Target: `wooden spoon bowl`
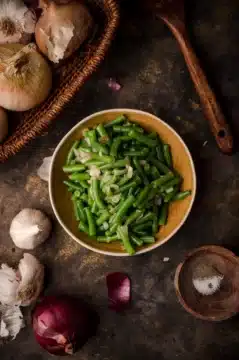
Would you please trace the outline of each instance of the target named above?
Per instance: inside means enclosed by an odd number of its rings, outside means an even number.
[[[232,252],[220,246],[205,246],[194,250],[188,254],[185,260],[179,264],[176,271],[174,283],[177,295],[180,302],[184,309],[196,317],[204,320],[213,321],[220,321],[228,319],[235,315],[239,312],[239,258]],[[200,264],[202,270],[202,264],[206,264],[206,267],[210,266],[212,270],[222,275],[222,279],[220,287],[216,292],[210,295],[203,295],[197,291],[193,283],[193,275]]]

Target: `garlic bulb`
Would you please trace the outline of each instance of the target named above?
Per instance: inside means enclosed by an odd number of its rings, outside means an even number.
[[[26,253],[22,259],[21,259],[19,264],[18,271],[20,275],[20,283],[18,289],[17,296],[17,300],[21,306],[28,306],[36,300],[41,292],[43,288],[44,274],[44,267],[40,263],[33,255]]]
[[[19,306],[0,305],[0,340],[3,339],[4,343],[8,340],[14,340],[19,332],[24,326],[24,322],[22,313],[19,307]]]
[[[17,305],[20,306],[27,306],[34,302],[37,298],[42,290],[43,286],[44,276],[44,268],[36,258],[32,255],[26,253],[20,261],[18,266],[18,270],[14,270],[7,265],[3,263],[0,270],[0,302],[2,305],[13,306]]]
[[[8,120],[6,111],[3,110],[5,109],[0,108],[0,143],[4,140],[8,133]]]
[[[21,111],[26,111],[42,103],[47,97],[50,91],[52,84],[52,75],[50,67],[42,55],[38,52],[35,44],[31,44],[24,46],[17,44],[8,44],[0,46],[0,106],[8,110]]]
[[[0,271],[0,302],[1,304],[14,305],[16,304],[17,291],[19,286],[19,281],[17,280],[15,271],[7,265],[2,263]]]
[[[65,59],[74,53],[87,38],[92,27],[93,20],[86,6],[83,5],[82,2],[76,1],[72,1],[66,4],[57,4],[52,1],[46,0],[41,0],[40,3],[43,9],[43,13],[36,25],[35,34],[36,42],[39,48],[52,62],[57,63],[61,60]]]
[[[33,249],[44,242],[49,236],[51,231],[51,223],[47,216],[42,212],[38,210],[26,208],[16,215],[11,224],[10,229],[10,235],[15,245],[20,248],[29,250]]]
[[[26,44],[30,42],[35,29],[36,21],[36,17],[33,11],[32,11],[25,6],[22,0],[1,0],[0,7],[0,44],[13,43],[19,43]]]

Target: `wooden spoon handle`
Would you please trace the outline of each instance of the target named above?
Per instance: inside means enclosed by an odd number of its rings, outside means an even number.
[[[179,24],[182,26],[176,26],[170,22],[166,19],[162,17],[163,19],[172,31],[176,38],[179,44],[183,54],[186,62],[193,81],[200,98],[203,109],[206,117],[210,124],[213,133],[218,145],[222,152],[228,154],[232,153],[233,147],[233,140],[231,132],[213,91],[209,84],[192,47],[186,33],[184,24]]]

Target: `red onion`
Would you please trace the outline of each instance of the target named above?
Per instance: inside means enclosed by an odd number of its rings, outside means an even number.
[[[118,312],[125,310],[128,306],[130,302],[131,289],[131,285],[129,277],[126,274],[118,272],[114,272],[116,273],[111,273],[107,275],[107,280],[106,278],[108,290],[109,306],[112,310],[114,310]]]
[[[96,327],[96,318],[92,312],[87,306],[77,299],[66,296],[62,296],[58,297],[54,296],[44,297],[42,302],[36,306],[33,315],[33,328],[37,342],[46,350],[50,353],[56,355],[66,355],[73,354],[78,348],[82,347],[89,338],[95,333]]]

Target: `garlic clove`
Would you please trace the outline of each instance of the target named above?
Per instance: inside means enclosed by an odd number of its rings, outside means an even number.
[[[26,208],[21,211],[15,217],[12,221],[10,228],[10,235],[13,241],[16,246],[22,249],[31,250],[41,244],[49,237],[51,230],[51,222],[45,214],[39,210],[31,209]]]
[[[47,157],[43,159],[43,162],[39,169],[37,171],[38,176],[43,180],[48,182],[49,181],[50,173],[50,169],[52,162],[53,157],[51,156],[52,157]]]
[[[1,304],[10,305],[15,305],[16,303],[16,298],[19,285],[16,274],[15,270],[11,268],[7,265],[2,263],[0,271],[0,302]]]
[[[14,306],[0,305],[0,341],[3,340],[4,342],[15,339],[17,335],[24,326],[24,322],[22,313],[19,307],[20,306]]]
[[[35,13],[26,7],[22,0],[2,0],[0,4],[0,44],[13,43],[19,43],[26,44],[30,42],[35,29],[36,22],[36,18]]]
[[[22,259],[20,260],[18,269],[20,277],[20,282],[19,287],[17,293],[17,299],[20,303],[21,306],[28,306],[36,300],[41,292],[43,288],[44,274],[44,267],[40,263],[32,254],[25,253]]]

